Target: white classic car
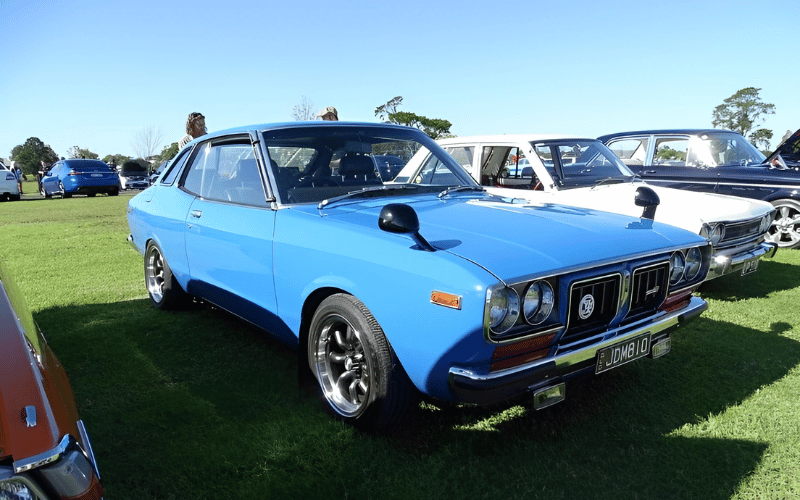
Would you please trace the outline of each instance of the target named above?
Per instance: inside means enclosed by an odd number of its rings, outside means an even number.
[[[533,204],[555,204],[576,206],[635,216],[642,216],[642,209],[631,202],[640,187],[649,186],[661,199],[655,220],[689,230],[708,238],[714,247],[714,256],[707,280],[738,271],[743,275],[756,271],[760,258],[773,256],[777,248],[776,244],[764,240],[774,216],[774,206],[762,201],[648,185],[632,172],[599,140],[558,135],[525,134],[463,137],[444,139],[436,141],[450,154],[488,191],[498,196],[521,199]],[[395,181],[402,182],[437,174],[434,158],[417,156],[399,173]]]

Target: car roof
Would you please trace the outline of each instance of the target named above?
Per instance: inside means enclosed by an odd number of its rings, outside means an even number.
[[[598,137],[599,140],[604,141],[609,138],[623,136],[659,135],[670,134],[695,135],[706,133],[738,133],[727,129],[699,128],[695,129],[661,129],[645,130],[622,132],[608,134]]]
[[[252,131],[264,131],[274,129],[303,128],[332,127],[351,127],[355,128],[364,127],[369,127],[392,128],[400,130],[412,130],[421,132],[421,130],[411,127],[387,123],[375,122],[322,121],[297,121],[293,122],[284,122],[268,123],[249,125],[230,128],[213,132],[199,137],[191,141],[187,146],[204,140],[231,135],[246,134]]]
[[[443,139],[436,140],[441,145],[445,145],[458,144],[466,142],[498,142],[509,143],[532,142],[554,140],[596,140],[596,139],[563,134],[554,134],[531,133],[527,134],[506,134],[484,135],[467,136]]]

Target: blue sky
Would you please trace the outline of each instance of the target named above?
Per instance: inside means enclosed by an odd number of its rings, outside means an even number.
[[[342,120],[375,121],[374,109],[395,96],[404,96],[402,110],[451,121],[453,134],[548,132],[594,137],[606,133],[644,128],[711,127],[712,109],[741,88],[757,87],[764,102],[776,104],[776,112],[761,126],[774,130],[773,148],[787,130],[800,128],[799,70],[796,62],[800,9],[798,0],[705,2],[676,0],[668,2],[588,1],[562,2],[524,1],[402,2],[350,1],[224,2],[194,1],[0,0],[0,157],[8,157],[13,147],[37,136],[63,157],[73,145],[99,153],[134,155],[133,137],[145,127],[157,127],[166,145],[182,137],[187,114],[197,110],[205,115],[209,131],[249,124],[292,120],[292,110],[305,96],[318,109],[335,105]]]

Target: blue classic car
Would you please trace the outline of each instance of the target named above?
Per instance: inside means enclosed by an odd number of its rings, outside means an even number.
[[[769,160],[741,135],[731,131],[715,129],[687,129],[683,130],[653,130],[608,134],[599,138],[636,174],[649,183],[676,188],[766,200],[778,209],[769,231],[768,240],[783,248],[796,248],[800,246],[800,168],[796,162],[799,150],[800,134],[796,133],[783,143]]]
[[[119,195],[120,182],[118,174],[110,168],[107,164],[100,160],[88,159],[69,159],[56,162],[41,180],[40,189],[40,194],[46,198],[51,198],[54,194],[59,195],[63,198],[68,198],[75,194],[84,194],[91,197],[99,193],[105,193],[112,196]]]
[[[642,206],[644,217],[633,217],[553,204],[532,205],[487,194],[454,159],[418,129],[382,124],[317,122],[251,126],[204,135],[184,148],[152,187],[128,201],[129,242],[143,255],[146,289],[155,308],[177,307],[190,296],[214,304],[270,332],[298,350],[301,362],[315,377],[327,409],[347,421],[367,429],[390,429],[415,407],[419,394],[450,402],[491,403],[532,392],[535,409],[564,400],[567,380],[578,375],[600,373],[641,357],[658,357],[670,351],[670,332],[700,314],[708,304],[691,293],[708,273],[711,248],[705,237],[651,220],[659,199],[645,187],[630,202]],[[404,183],[383,182],[371,156],[392,155],[407,161],[423,147],[432,153],[420,177]],[[586,245],[563,244],[582,240]]]

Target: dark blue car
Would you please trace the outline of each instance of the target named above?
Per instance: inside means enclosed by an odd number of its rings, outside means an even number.
[[[41,182],[40,193],[46,198],[51,198],[54,194],[59,195],[63,198],[68,198],[75,194],[84,194],[91,197],[99,193],[105,193],[112,196],[119,195],[119,175],[102,161],[91,159],[69,159],[59,161],[46,173]]]
[[[733,131],[714,129],[685,129],[681,130],[653,130],[608,134],[599,138],[635,173],[648,183],[690,190],[731,195],[768,201],[778,209],[767,239],[784,248],[800,248],[800,166],[797,162],[800,134],[796,133],[783,142],[768,159],[741,135]]]

